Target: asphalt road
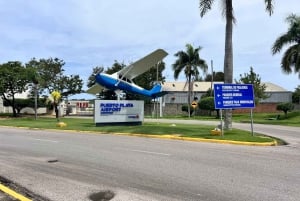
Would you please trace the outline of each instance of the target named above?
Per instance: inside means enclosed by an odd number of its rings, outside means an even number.
[[[300,199],[300,168],[299,129],[292,130],[284,127],[278,129],[274,126],[271,128],[259,128],[264,132],[276,135],[284,135],[287,141],[292,141],[291,146],[259,147],[168,140],[110,135],[98,135],[6,128],[0,128],[0,175],[7,178],[36,193],[47,198],[60,201],[93,200],[88,197],[95,192],[99,195],[110,194],[113,201],[136,200],[143,201],[160,200],[169,201],[184,200],[207,201],[215,200],[230,201],[234,200],[253,201],[261,200],[266,201],[276,200],[295,201]],[[255,130],[259,127],[255,125]]]

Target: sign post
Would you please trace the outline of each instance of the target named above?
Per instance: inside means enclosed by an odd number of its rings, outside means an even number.
[[[252,110],[255,106],[254,93],[252,84],[214,84],[214,98],[215,108],[220,110],[225,109],[249,108],[251,108],[251,130],[253,136],[253,123]]]

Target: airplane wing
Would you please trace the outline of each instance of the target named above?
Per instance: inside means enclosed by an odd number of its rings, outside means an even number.
[[[95,84],[87,90],[86,89],[86,93],[93,94],[94,95],[100,92],[104,89],[106,89],[104,87],[96,83],[97,84]]]
[[[158,49],[153,52],[149,54],[141,59],[133,63],[119,71],[117,73],[119,76],[126,77],[126,78],[131,80],[141,74],[142,74],[154,66],[165,57],[169,54],[168,53],[162,49]]]

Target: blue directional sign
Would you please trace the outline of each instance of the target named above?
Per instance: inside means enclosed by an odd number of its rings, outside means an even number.
[[[254,96],[253,89],[253,85],[251,84],[214,84],[214,96],[215,108],[218,109],[224,109],[245,108],[254,108],[255,106]]]

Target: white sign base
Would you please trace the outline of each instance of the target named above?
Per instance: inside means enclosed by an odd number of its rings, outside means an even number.
[[[144,101],[122,100],[95,100],[94,115],[94,121],[96,125],[96,126],[109,125],[141,125],[144,119]]]

